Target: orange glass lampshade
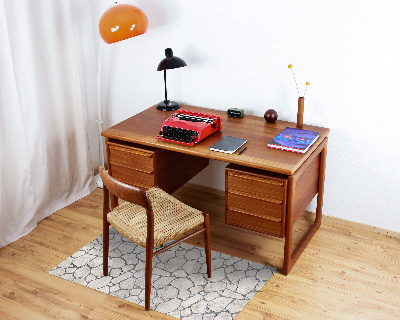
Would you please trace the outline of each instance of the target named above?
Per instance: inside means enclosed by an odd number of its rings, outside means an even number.
[[[137,7],[129,4],[118,4],[113,6],[106,11],[104,13],[100,19],[99,24],[99,31],[101,36],[106,43],[110,44],[143,34],[147,31],[148,25],[148,21],[147,17],[143,11]]]

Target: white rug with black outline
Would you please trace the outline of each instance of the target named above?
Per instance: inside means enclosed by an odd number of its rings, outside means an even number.
[[[277,269],[271,267],[212,251],[212,278],[207,278],[205,253],[203,248],[183,243],[154,257],[153,262],[152,290],[151,295],[151,309],[164,313],[182,320],[191,319],[233,319],[273,275]],[[145,249],[122,237],[115,229],[110,228],[109,276],[104,277],[102,273],[103,266],[102,259],[102,235],[97,238],[53,269],[50,274],[88,287],[134,303],[144,307]]]

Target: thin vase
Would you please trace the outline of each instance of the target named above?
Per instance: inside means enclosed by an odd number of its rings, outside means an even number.
[[[298,105],[297,122],[297,128],[302,129],[303,127],[303,122],[304,104],[304,97],[299,97],[298,100]]]

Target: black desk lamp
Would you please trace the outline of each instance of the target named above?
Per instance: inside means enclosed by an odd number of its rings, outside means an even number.
[[[183,67],[187,66],[186,62],[182,59],[173,55],[173,52],[171,48],[166,48],[165,51],[166,58],[163,59],[159,64],[157,70],[158,71],[164,70],[165,95],[165,100],[157,104],[157,110],[168,111],[176,110],[180,108],[180,106],[177,102],[168,100],[167,97],[166,74],[166,69],[171,69]]]

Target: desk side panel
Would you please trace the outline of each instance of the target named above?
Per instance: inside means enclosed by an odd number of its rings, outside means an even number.
[[[293,194],[289,196],[289,201],[292,201],[293,205],[293,223],[297,221],[297,220],[301,215],[318,192],[319,184],[320,165],[321,157],[321,152],[324,147],[326,147],[327,139],[324,139],[323,143],[321,143],[317,149],[313,152],[307,160],[291,178],[290,176],[289,183],[293,183]]]

